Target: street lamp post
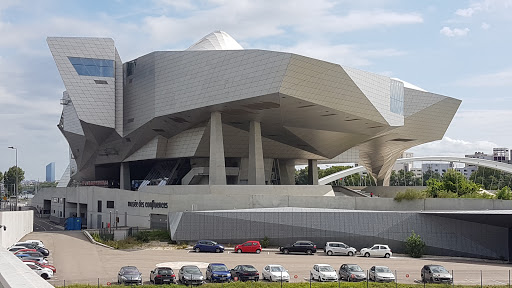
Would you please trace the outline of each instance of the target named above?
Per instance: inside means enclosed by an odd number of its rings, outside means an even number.
[[[16,158],[16,175],[15,192],[15,198],[16,196],[15,203],[15,209],[17,212],[18,206],[18,172],[17,155],[17,148],[14,147],[14,146],[10,146],[7,148],[15,150]]]

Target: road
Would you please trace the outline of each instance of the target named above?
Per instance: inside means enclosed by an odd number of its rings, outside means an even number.
[[[33,231],[37,232],[46,231],[59,231],[63,230],[63,227],[61,226],[56,225],[51,222],[46,218],[44,218],[34,217],[34,220]]]
[[[323,252],[312,256],[302,255],[286,255],[264,251],[260,254],[240,254],[227,252],[218,254],[212,253],[197,253],[186,250],[178,250],[167,248],[158,248],[128,251],[114,250],[91,244],[85,237],[81,231],[58,231],[53,232],[34,232],[27,235],[24,239],[41,239],[51,251],[50,260],[57,269],[56,278],[49,281],[56,286],[63,286],[65,279],[67,284],[75,283],[102,284],[117,282],[117,273],[122,266],[131,265],[137,266],[142,273],[144,282],[148,283],[149,272],[158,264],[168,265],[177,270],[182,264],[193,263],[199,266],[204,273],[207,263],[216,262],[224,263],[230,268],[240,264],[250,264],[261,270],[266,264],[281,264],[288,270],[292,278],[292,282],[308,281],[309,271],[314,264],[322,263],[332,265],[337,271],[342,263],[357,263],[365,270],[369,269],[374,265],[382,265],[387,266],[397,274],[399,283],[413,283],[420,279],[420,270],[423,265],[435,263],[445,266],[449,270],[454,272],[455,284],[479,285],[482,272],[484,285],[503,285],[508,284],[510,266],[493,262],[488,263],[480,260],[449,258],[440,258],[412,259],[407,257],[377,258],[338,256],[326,256]]]

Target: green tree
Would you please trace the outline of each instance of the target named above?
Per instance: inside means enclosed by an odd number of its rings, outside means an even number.
[[[470,179],[474,182],[482,185],[484,189],[491,190],[498,190],[506,186],[512,186],[512,174],[504,172],[494,169],[483,167],[478,167],[478,169],[471,174]]]
[[[496,193],[496,197],[497,199],[508,200],[512,200],[512,190],[507,186],[505,186]]]
[[[425,246],[426,246],[424,241],[423,241],[419,235],[417,235],[413,230],[411,234],[406,240],[405,243],[405,250],[407,254],[414,258],[419,258],[423,255]]]
[[[480,190],[480,185],[473,182],[469,180],[461,173],[453,169],[449,169],[448,171],[444,173],[440,180],[433,178],[431,178],[426,182],[427,186],[427,196],[434,198],[452,198],[456,197],[479,198],[489,198],[488,195],[483,195],[477,192]]]
[[[415,172],[408,171],[410,172],[404,172],[406,171],[402,169],[398,171],[396,171],[392,170],[390,177],[390,186],[421,186],[421,179],[416,177],[414,173]]]
[[[295,171],[295,181],[296,185],[307,185],[308,183],[308,167],[305,167],[305,168],[298,170]]]
[[[3,182],[3,177],[4,177],[2,172],[0,170],[0,182]]]
[[[423,173],[423,186],[427,186],[427,181],[432,178],[439,180],[441,180],[441,175],[437,172],[432,171],[429,166],[428,170]]]
[[[11,187],[16,183],[16,177],[18,178],[18,182],[16,186],[17,188],[18,186],[18,192],[21,191],[20,183],[25,179],[24,173],[23,169],[18,166],[18,174],[16,174],[16,166],[12,166],[8,171],[4,173],[4,183],[9,191],[13,191],[15,190],[9,190],[14,188],[8,188]]]

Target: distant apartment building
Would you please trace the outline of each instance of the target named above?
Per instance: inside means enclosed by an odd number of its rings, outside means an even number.
[[[413,162],[409,162],[407,163],[395,163],[392,169],[396,171],[403,170],[407,172],[411,171],[413,168]],[[414,157],[414,154],[410,152],[403,152],[401,156],[398,158],[410,158]]]
[[[510,154],[510,149],[508,148],[493,148],[493,161],[504,162],[506,163],[510,161],[511,157]]]
[[[50,162],[46,167],[46,182],[54,182],[55,180],[55,162]]]

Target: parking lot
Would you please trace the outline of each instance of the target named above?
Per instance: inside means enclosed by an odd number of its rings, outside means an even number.
[[[81,231],[58,231],[54,232],[34,232],[27,235],[23,239],[41,239],[51,251],[49,260],[57,269],[55,277],[49,282],[56,286],[62,286],[65,280],[67,284],[76,283],[103,284],[117,282],[117,273],[122,266],[131,265],[136,266],[142,272],[144,283],[148,283],[149,272],[159,264],[169,266],[177,271],[182,265],[189,264],[197,265],[204,272],[209,262],[217,262],[224,263],[230,268],[240,264],[250,264],[260,270],[267,264],[281,264],[290,272],[291,282],[300,282],[309,281],[309,272],[314,264],[329,264],[337,271],[342,263],[359,264],[366,271],[374,265],[387,266],[395,272],[399,283],[416,283],[420,278],[420,270],[424,265],[433,263],[442,265],[451,272],[453,270],[455,284],[474,285],[479,285],[482,277],[483,285],[504,285],[509,283],[509,273],[510,265],[494,262],[478,260],[442,257],[414,259],[408,257],[394,256],[388,259],[382,258],[374,258],[339,256],[328,256],[321,252],[314,255],[284,255],[279,253],[264,251],[260,254],[239,254],[228,251],[221,253],[197,253],[187,250],[179,250],[168,248],[157,248],[128,251],[114,250],[91,244],[85,237]]]

